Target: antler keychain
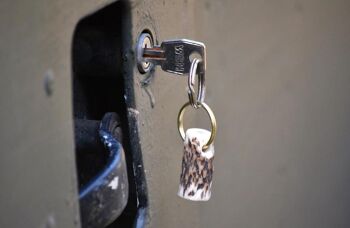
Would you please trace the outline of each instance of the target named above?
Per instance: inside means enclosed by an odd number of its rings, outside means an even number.
[[[163,41],[160,45],[154,45],[150,35],[142,34],[139,39],[137,47],[137,57],[139,70],[144,73],[151,68],[151,64],[160,65],[164,71],[178,75],[184,75],[188,74],[188,90],[189,102],[184,105],[180,110],[178,117],[178,128],[181,136],[184,141],[184,150],[178,195],[183,198],[198,201],[208,201],[211,195],[211,190],[213,170],[214,148],[213,142],[215,138],[217,129],[216,120],[214,114],[208,105],[204,103],[205,91],[205,81],[206,59],[205,46],[203,43],[186,39],[179,39]],[[183,127],[183,115],[186,108],[191,105],[194,109],[204,108],[211,120],[211,132],[204,129],[196,128],[187,129],[186,134]],[[196,98],[194,88],[196,75],[198,75],[198,94]],[[195,58],[191,61],[190,57],[194,52],[201,56],[201,60]],[[151,47],[147,47],[147,36]],[[148,66],[146,70],[144,66]]]
[[[184,142],[184,153],[182,161],[182,168],[180,178],[180,183],[178,193],[179,196],[185,199],[197,201],[206,201],[210,199],[211,195],[211,189],[213,173],[214,146],[213,143],[216,135],[217,127],[216,120],[213,112],[208,105],[204,103],[205,91],[205,76],[204,71],[198,74],[199,81],[198,84],[198,95],[196,100],[194,96],[195,92],[193,87],[195,83],[195,76],[197,72],[197,67],[201,60],[195,59],[192,60],[188,80],[188,95],[190,101],[183,105],[178,114],[178,126],[179,132]],[[190,105],[196,109],[202,108],[206,111],[210,118],[211,124],[211,132],[207,130],[198,128],[190,128],[185,133],[183,125],[183,118],[184,112]]]

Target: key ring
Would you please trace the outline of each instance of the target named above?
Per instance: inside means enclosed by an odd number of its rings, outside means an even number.
[[[195,77],[197,73],[197,68],[199,63],[200,65],[201,61],[200,59],[194,58],[191,64],[190,70],[188,78],[188,95],[190,104],[195,108],[198,109],[204,101],[205,97],[205,89],[206,91],[205,84],[205,74],[203,70],[203,72],[198,74],[198,93],[196,98],[195,95],[195,91],[194,87],[195,83]]]
[[[213,142],[216,136],[217,129],[217,125],[215,116],[213,112],[209,106],[205,103],[203,103],[199,101],[197,101],[199,105],[198,107],[203,107],[203,108],[207,113],[209,116],[211,123],[211,133],[210,137],[208,141],[203,147],[203,151],[207,150],[209,147]],[[185,133],[183,123],[183,117],[185,109],[192,103],[188,102],[182,106],[180,110],[178,115],[178,119],[177,124],[178,122],[178,128],[180,135],[184,141],[185,139]]]

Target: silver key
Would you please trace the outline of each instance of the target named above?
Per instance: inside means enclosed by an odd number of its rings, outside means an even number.
[[[197,70],[197,74],[205,74],[206,65],[205,46],[203,43],[191,40],[185,39],[179,39],[175,40],[169,40],[162,42],[160,46],[155,46],[151,48],[143,48],[143,60],[146,62],[150,62],[156,65],[161,65],[162,70],[179,75],[189,74],[191,66],[191,61],[190,56],[194,54],[195,55],[199,55],[201,60],[199,67]]]

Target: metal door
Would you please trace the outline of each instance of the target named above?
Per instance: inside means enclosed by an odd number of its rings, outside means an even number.
[[[195,1],[143,0],[127,1],[65,0],[48,2],[38,0],[34,1],[3,1],[0,5],[0,76],[0,113],[1,121],[0,144],[1,148],[0,163],[0,227],[81,227],[74,135],[74,74],[74,66],[84,60],[82,55],[75,61],[75,36],[85,21],[110,11],[109,17],[101,20],[99,25],[111,32],[104,43],[98,36],[100,44],[117,42],[116,57],[111,47],[95,56],[100,68],[87,69],[87,72],[115,72],[113,66],[121,67],[116,70],[123,84],[107,85],[112,97],[116,96],[116,107],[103,106],[107,110],[124,113],[123,126],[126,139],[125,147],[130,187],[128,204],[123,215],[109,226],[166,227],[349,227],[349,139],[350,123],[349,14],[350,6],[347,1],[317,1],[311,0],[293,1]],[[207,103],[211,105],[217,116],[219,129],[216,144],[215,172],[212,199],[207,203],[196,203],[183,200],[176,195],[181,166],[182,144],[176,128],[176,118],[180,107],[187,99],[185,91],[186,81],[184,77],[174,76],[157,69],[148,74],[141,74],[137,68],[135,50],[138,38],[143,31],[151,32],[156,43],[173,38],[188,38],[204,42],[207,47]],[[205,114],[196,119],[193,113],[187,119],[186,126],[206,126]]]

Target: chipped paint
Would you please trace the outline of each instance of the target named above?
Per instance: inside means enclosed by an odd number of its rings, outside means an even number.
[[[139,111],[133,108],[127,108],[127,109],[129,113],[130,114],[131,114],[136,117],[139,115]]]
[[[118,187],[119,181],[119,177],[118,176],[116,177],[109,183],[108,188],[109,186],[112,190],[116,190]]]

